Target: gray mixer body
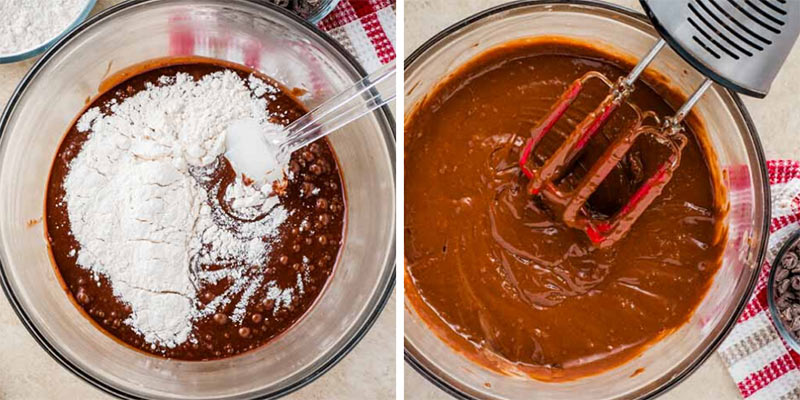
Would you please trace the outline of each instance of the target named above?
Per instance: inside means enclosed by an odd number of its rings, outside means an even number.
[[[800,33],[800,0],[639,0],[655,27],[668,44],[696,69],[716,82],[735,91],[760,98],[765,96]]]

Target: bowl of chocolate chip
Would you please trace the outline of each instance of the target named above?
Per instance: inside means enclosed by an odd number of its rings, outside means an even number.
[[[379,110],[293,153],[279,180],[264,183],[237,172],[225,156],[226,132],[242,120],[276,131],[363,76],[364,70],[344,49],[304,20],[275,5],[249,0],[128,1],[103,12],[62,38],[31,70],[16,90],[0,123],[0,180],[5,189],[0,203],[5,217],[0,224],[2,281],[7,297],[32,335],[64,367],[104,391],[125,398],[272,398],[292,392],[326,372],[353,348],[378,316],[394,287],[394,126],[388,108]]]
[[[654,142],[640,141],[618,157],[601,182],[579,175],[609,161],[604,156],[633,119],[610,117],[571,164],[548,169],[547,142],[538,127],[548,125],[551,154],[559,154],[579,124],[610,93],[607,84],[586,83],[575,101],[557,123],[546,117],[583,76],[602,77],[611,83],[625,75],[659,38],[644,16],[634,11],[600,2],[525,1],[509,3],[467,18],[438,34],[409,56],[405,64],[405,266],[405,359],[412,367],[444,390],[466,399],[623,399],[656,397],[689,375],[711,355],[735,323],[755,285],[768,233],[768,189],[763,155],[755,129],[737,94],[714,85],[684,122],[686,139],[675,173],[623,237],[610,244],[558,217],[557,196],[589,181],[600,184],[578,199],[583,215],[606,222],[623,212],[662,162]],[[660,53],[645,71],[629,100],[634,109],[670,116],[704,79],[671,50]],[[556,171],[552,182],[539,192],[530,189],[539,175],[527,169],[523,154],[531,154],[539,174]],[[541,139],[532,152],[528,142]]]
[[[775,257],[768,281],[768,302],[771,315],[779,333],[788,344],[796,351],[800,351],[800,230],[790,235]]]

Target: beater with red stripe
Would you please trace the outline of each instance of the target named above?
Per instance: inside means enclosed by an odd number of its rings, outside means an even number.
[[[761,1],[757,7],[751,2],[744,3],[691,0],[662,1],[656,0],[640,0],[655,27],[662,37],[628,75],[615,82],[593,70],[572,83],[534,128],[521,153],[519,165],[529,181],[527,189],[530,194],[540,196],[566,225],[584,231],[592,242],[599,247],[609,246],[624,236],[636,220],[660,194],[679,165],[682,150],[687,142],[682,121],[708,88],[715,82],[734,91],[757,97],[764,97],[800,33],[800,2]],[[689,63],[706,76],[705,80],[673,116],[663,119],[649,111],[643,112],[627,101],[638,78],[667,43]],[[588,200],[612,170],[621,162],[637,139],[646,135],[667,149],[668,154],[619,210],[610,216],[600,215],[587,208]],[[598,80],[610,88],[610,94],[566,136],[554,153],[546,157],[533,157],[539,144],[561,118],[591,80]],[[611,144],[573,188],[558,184],[614,112],[623,106],[631,108],[636,115],[630,130],[618,133]]]

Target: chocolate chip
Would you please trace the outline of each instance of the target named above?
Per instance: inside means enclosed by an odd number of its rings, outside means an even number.
[[[794,319],[793,319],[790,326],[790,330],[795,331],[800,330],[800,318],[796,318]]]
[[[279,258],[279,262],[284,265],[286,265],[287,264],[289,259],[288,258],[286,255],[281,255]]]
[[[263,317],[260,313],[256,313],[251,316],[252,323],[258,324],[262,322],[263,321]]]
[[[783,294],[787,291],[790,286],[790,280],[784,278],[784,280],[778,284],[778,293],[782,295]]]
[[[776,306],[780,309],[786,309],[789,305],[788,295],[784,294],[782,295],[776,299]]]
[[[318,198],[316,201],[316,207],[321,210],[325,210],[328,206],[328,200],[324,198]]]
[[[251,329],[247,327],[241,327],[238,331],[239,335],[244,338],[245,338],[249,337],[251,333]]]
[[[80,289],[79,289],[75,296],[78,303],[83,304],[88,304],[90,302],[90,298],[83,288],[82,288]]]
[[[787,252],[784,256],[784,257],[781,261],[781,265],[785,268],[791,270],[793,270],[798,264],[798,255],[792,252]]]
[[[213,320],[217,323],[221,325],[227,324],[228,318],[224,313],[217,313],[213,315]]]
[[[315,175],[321,175],[323,171],[322,167],[321,167],[317,164],[313,164],[309,167],[309,171],[313,173]]]
[[[314,191],[315,187],[312,183],[308,182],[304,182],[301,186],[302,193],[303,197],[310,197]]]
[[[785,279],[789,274],[789,270],[786,269],[781,266],[779,266],[776,272],[776,274],[775,278],[777,281],[781,281]]]
[[[314,160],[315,159],[315,155],[312,152],[308,151],[304,151],[301,155],[304,160],[310,162]]]
[[[323,173],[327,173],[331,171],[330,165],[324,160],[318,160],[317,162],[317,166],[318,164],[322,170]]]

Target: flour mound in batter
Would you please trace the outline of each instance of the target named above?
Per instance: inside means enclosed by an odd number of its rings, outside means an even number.
[[[190,339],[194,320],[215,314],[218,308],[236,299],[237,304],[231,320],[240,322],[250,296],[260,286],[268,282],[268,277],[261,275],[255,280],[245,274],[246,265],[205,271],[201,265],[244,259],[248,265],[265,264],[270,254],[270,245],[262,239],[277,231],[288,215],[276,196],[270,196],[272,188],[246,185],[239,176],[224,197],[238,212],[250,216],[267,214],[262,218],[239,225],[207,205],[210,195],[200,184],[215,168],[224,149],[225,131],[232,121],[248,117],[267,125],[266,100],[255,94],[248,84],[232,71],[220,71],[196,80],[186,73],[162,78],[158,85],[149,84],[145,90],[110,106],[108,116],[96,108],[88,110],[78,122],[78,129],[90,136],[79,154],[72,162],[64,186],[72,231],[80,246],[77,256],[79,265],[109,279],[115,296],[131,307],[131,314],[124,322],[142,335],[145,341],[156,346],[174,347]],[[198,301],[197,294],[202,286],[216,283],[223,279],[232,279],[234,283],[225,293],[207,304]],[[278,300],[292,295],[276,288],[271,295]]]

